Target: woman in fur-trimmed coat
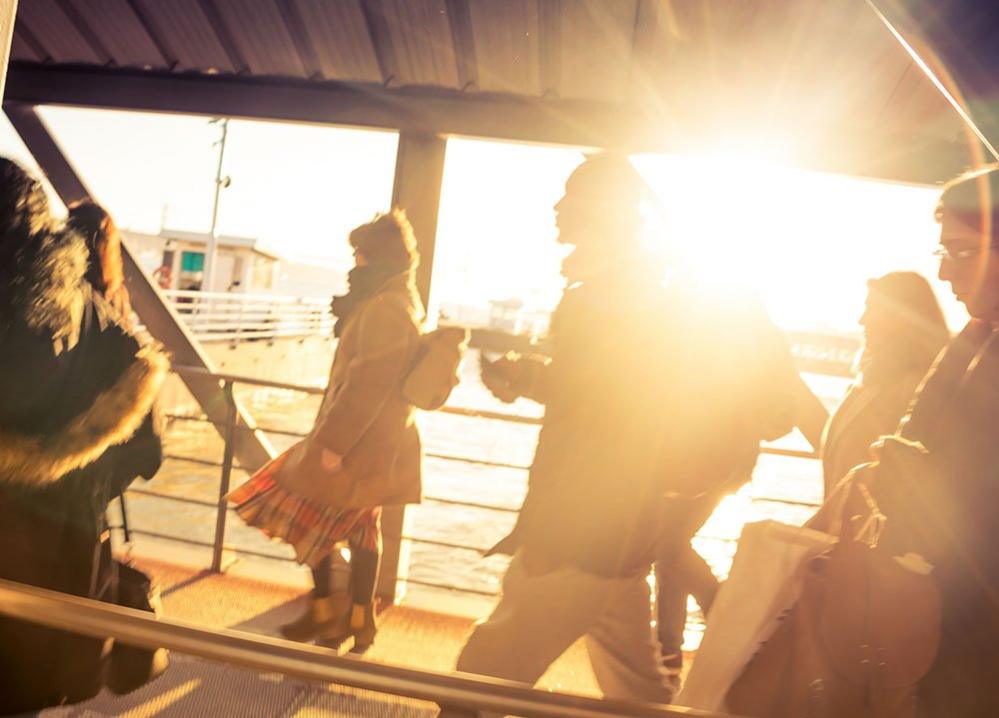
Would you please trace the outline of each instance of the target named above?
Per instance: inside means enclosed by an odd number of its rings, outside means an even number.
[[[83,596],[94,596],[102,578],[93,570],[108,499],[137,474],[150,475],[158,468],[158,455],[147,461],[144,452],[124,452],[130,462],[118,461],[111,449],[124,450],[144,425],[168,367],[165,355],[144,346],[115,322],[113,309],[83,281],[87,265],[86,247],[79,237],[54,225],[42,187],[13,162],[0,158],[0,546],[0,578]],[[104,642],[0,616],[0,713],[19,713],[91,697],[101,688],[100,658]]]

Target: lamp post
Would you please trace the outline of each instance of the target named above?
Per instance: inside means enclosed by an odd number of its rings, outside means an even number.
[[[219,148],[215,180],[214,197],[210,227],[205,256],[201,286],[202,291],[212,291],[216,264],[218,239],[217,232],[217,222],[221,191],[230,185],[231,181],[230,177],[222,175],[223,162],[228,130],[228,118],[214,118],[208,123],[221,126],[221,137],[212,145]]]

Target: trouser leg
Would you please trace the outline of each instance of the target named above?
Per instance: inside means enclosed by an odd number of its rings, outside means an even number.
[[[353,604],[368,604],[373,600],[380,564],[381,556],[380,552],[351,545],[351,591]]]
[[[660,540],[660,553],[656,563],[657,601],[657,632],[661,645],[664,662],[668,667],[677,671],[682,667],[683,633],[686,625],[688,596],[693,595],[706,616],[720,585],[707,563],[691,546],[691,539],[713,513],[724,494],[720,492],[714,492],[691,499],[676,499],[668,505],[663,517],[664,532]]]
[[[587,634],[587,646],[595,676],[606,697],[662,703],[668,703],[672,697],[672,690],[668,688],[659,661],[659,647],[651,629],[650,589],[645,575],[621,579],[604,579],[610,583],[610,593],[599,618]]]
[[[518,552],[511,562],[503,582],[503,593],[499,603],[488,619],[477,624],[459,656],[457,670],[534,684],[556,658],[588,631],[601,612],[607,595],[606,586],[600,585],[600,580],[572,569],[564,568],[534,576],[528,575],[523,566],[522,555]]]
[[[331,579],[332,561],[331,556],[328,555],[315,566],[311,568],[314,586],[313,593],[313,598],[324,598],[331,595]]]
[[[687,615],[687,604],[688,590],[675,566],[658,561],[655,567],[657,590],[656,604],[657,616],[657,634],[664,660],[668,663],[672,659],[677,658],[682,663],[682,654],[683,636]]]

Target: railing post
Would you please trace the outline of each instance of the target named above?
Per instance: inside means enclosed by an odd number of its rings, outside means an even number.
[[[225,380],[223,388],[223,392],[226,403],[226,422],[224,436],[224,452],[221,475],[211,571],[219,574],[222,570],[222,559],[228,510],[228,502],[226,498],[229,491],[234,454],[235,434],[238,418],[233,391],[233,384],[232,380]]]

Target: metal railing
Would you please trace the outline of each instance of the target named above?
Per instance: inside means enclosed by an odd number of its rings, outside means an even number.
[[[209,372],[203,369],[178,366],[173,371],[182,376],[209,377],[220,382],[227,405],[226,421],[222,435],[224,446],[222,462],[201,457],[166,454],[165,459],[219,468],[220,472],[218,499],[214,501],[166,493],[135,487],[128,490],[130,494],[212,508],[216,510],[214,536],[212,543],[185,536],[175,536],[124,524],[111,527],[116,530],[208,548],[212,550],[211,571],[222,572],[223,555],[227,551],[236,554],[290,562],[295,560],[288,556],[225,544],[227,521],[231,509],[226,499],[230,489],[233,471],[246,471],[235,463],[232,448],[240,425],[233,388],[238,384],[260,388],[287,390],[308,395],[322,395],[325,390],[321,387],[252,378],[234,374]],[[445,406],[439,412],[480,420],[495,420],[540,426],[541,419],[497,412]],[[403,534],[385,537],[385,541],[402,541],[444,548],[482,553],[488,548],[420,536]],[[424,497],[425,502],[510,514],[519,512],[515,507],[455,499],[450,497],[429,495]],[[425,456],[446,461],[522,471],[527,472],[529,466],[473,457],[427,452]],[[446,589],[474,595],[495,596],[496,592],[469,587],[426,581],[406,576],[396,580],[417,586]],[[812,452],[763,446],[762,453],[798,459],[818,459]],[[754,497],[752,500],[815,508],[818,503],[771,497]],[[305,433],[257,425],[257,431],[298,438],[306,437]],[[205,417],[182,414],[174,414],[167,417],[177,421],[208,422]],[[735,539],[708,536],[729,542]]]
[[[234,341],[301,336],[330,336],[335,319],[331,313],[329,297],[298,297],[290,296],[178,290],[167,290],[162,292],[194,335],[202,341]]]
[[[471,718],[483,710],[532,718],[555,716],[563,718],[608,718],[614,716],[633,716],[637,718],[734,718],[687,708],[609,699],[599,699],[534,689],[519,683],[469,674],[433,672],[375,663],[350,656],[338,656],[335,650],[227,629],[209,628],[140,611],[0,579],[0,614],[42,625],[99,638],[110,636],[127,644],[150,649],[162,647],[184,654],[266,673],[276,673],[293,678],[334,684],[433,703],[455,718]]]

